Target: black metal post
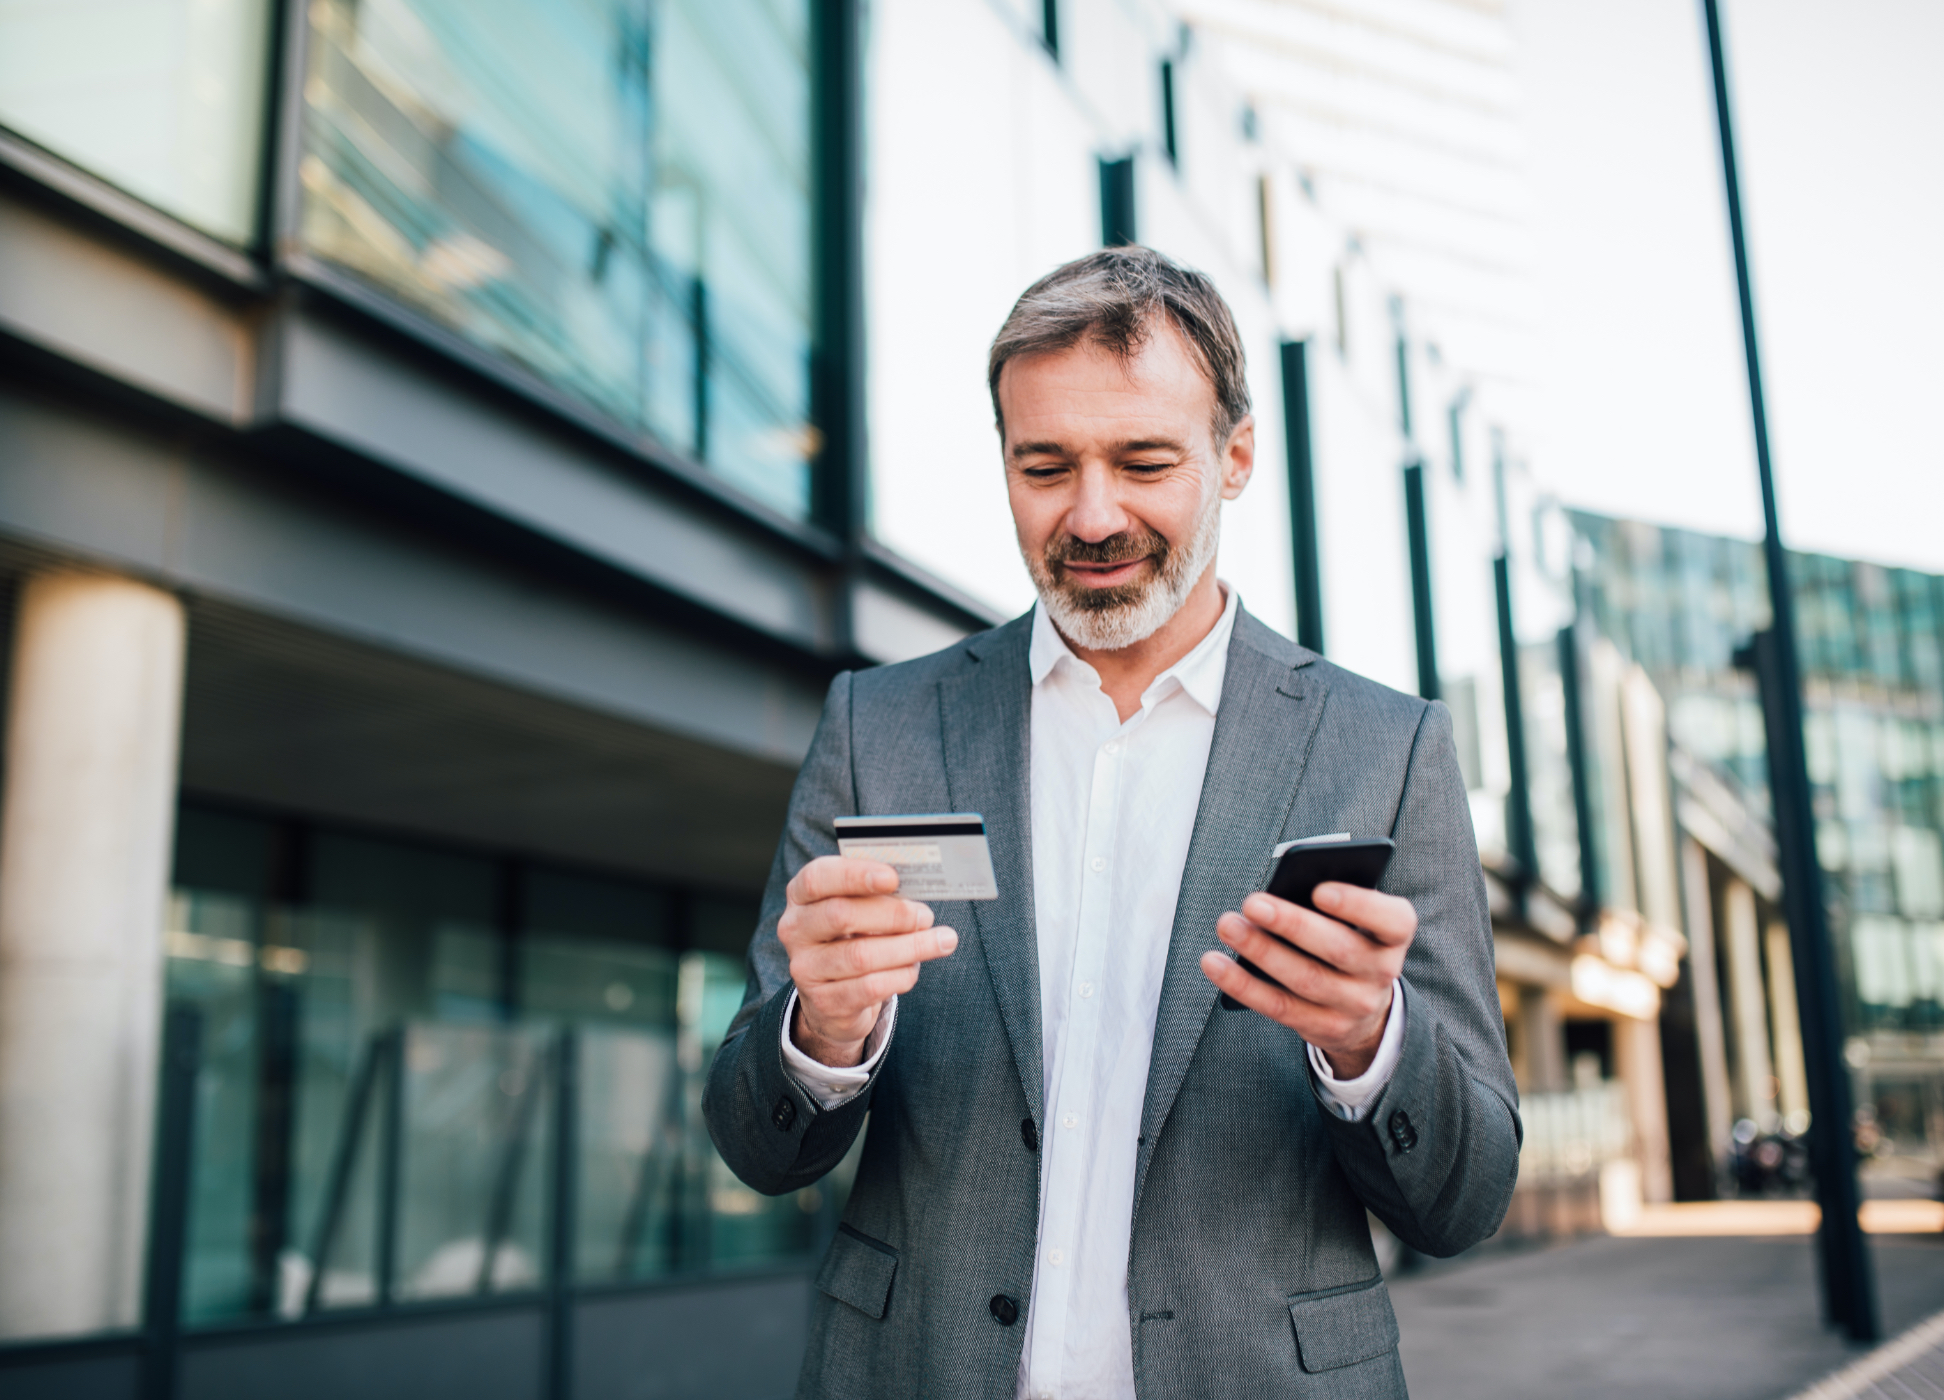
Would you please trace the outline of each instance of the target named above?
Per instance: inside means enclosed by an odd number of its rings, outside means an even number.
[[[257,1069],[257,1110],[253,1136],[252,1203],[249,1240],[251,1271],[250,1312],[260,1316],[270,1316],[277,1308],[279,1271],[288,1244],[293,1177],[299,1002],[297,991],[285,976],[260,970],[257,1003],[259,1049]]]
[[[1324,651],[1324,624],[1321,591],[1319,535],[1316,505],[1306,341],[1284,341],[1280,346],[1292,548],[1298,643],[1320,654]]]
[[[308,824],[288,817],[274,826],[265,914],[262,920],[257,977],[257,1110],[253,1136],[252,1199],[249,1242],[251,1261],[250,1311],[260,1317],[275,1314],[279,1300],[282,1259],[291,1242],[296,1120],[296,1086],[301,998],[296,981],[283,966],[273,964],[271,949],[282,951],[301,943],[300,911],[309,901],[310,831]]]
[[[577,1192],[579,1167],[578,1034],[572,1026],[561,1029],[555,1048],[554,1155],[551,1210],[548,1377],[547,1394],[550,1400],[568,1400],[572,1392],[574,1287],[576,1266]]]
[[[711,348],[707,283],[699,270],[690,280],[690,315],[693,347],[692,450],[697,462],[707,462],[709,451]]]
[[[1528,760],[1525,738],[1521,676],[1511,593],[1509,557],[1502,548],[1494,557],[1493,566],[1509,775],[1506,815],[1508,853],[1517,866],[1516,875],[1522,887],[1536,878],[1536,844],[1531,811]]]
[[[1754,639],[1752,660],[1762,681],[1772,796],[1811,1102],[1811,1150],[1821,1214],[1819,1241],[1826,1318],[1858,1341],[1876,1341],[1881,1334],[1872,1267],[1860,1226],[1850,1082],[1842,1055],[1841,1010],[1815,841],[1812,799],[1804,742],[1800,668],[1788,560],[1780,534],[1737,165],[1718,0],[1703,0],[1726,200],[1735,263],[1751,415],[1765,519],[1764,551],[1771,603],[1772,626]]]
[[[203,1021],[200,1009],[185,1002],[167,1006],[163,1029],[143,1306],[145,1342],[141,1391],[144,1400],[171,1400],[177,1390],[177,1356],[193,1162],[196,1084],[201,1065]]]
[[[1858,1216],[1861,1200],[1856,1175],[1851,1082],[1843,1059],[1841,1006],[1813,837],[1813,819],[1802,734],[1799,682],[1790,674],[1780,642],[1781,628],[1772,627],[1755,635],[1735,660],[1757,674],[1762,699],[1785,918],[1788,925],[1811,1110],[1808,1151],[1821,1215],[1818,1250],[1826,1322],[1843,1328],[1857,1341],[1875,1341],[1880,1335],[1874,1276]]]
[[[494,930],[497,944],[496,997],[502,1022],[510,1024],[518,1018],[521,1003],[520,988],[522,964],[521,938],[526,905],[525,868],[521,861],[511,856],[502,856],[497,863],[494,917]]]
[[[832,648],[840,654],[856,654],[854,602],[871,511],[867,424],[864,237],[863,0],[816,0],[811,12],[815,179],[814,190],[815,307],[811,375],[812,414],[820,440],[812,465],[812,504],[815,520],[836,536],[844,551]]]
[[[376,1255],[376,1303],[383,1308],[394,1302],[398,1248],[400,1194],[403,1152],[406,1030],[401,1025],[387,1035],[383,1057],[386,1088],[380,1138]]]
[[[1105,247],[1127,246],[1137,243],[1135,184],[1135,162],[1132,156],[1116,159],[1100,158],[1099,163],[1102,242]]]
[[[1179,152],[1177,134],[1175,83],[1175,65],[1171,59],[1163,59],[1160,64],[1160,92],[1162,108],[1164,153],[1172,166],[1179,167]]]
[[[1600,904],[1600,885],[1594,829],[1590,766],[1587,751],[1581,628],[1577,619],[1559,631],[1557,643],[1564,705],[1568,764],[1572,782],[1580,872],[1580,887],[1577,909],[1582,932],[1590,932]],[[1575,573],[1576,596],[1578,579]]]
[[[1419,694],[1428,701],[1440,698],[1433,611],[1433,594],[1427,512],[1422,463],[1414,461],[1403,469]]]
[[[1060,55],[1059,38],[1058,0],[1042,0],[1042,41],[1049,54],[1057,61]]]

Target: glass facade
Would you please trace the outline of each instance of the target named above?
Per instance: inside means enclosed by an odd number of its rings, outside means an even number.
[[[780,1199],[763,1198],[737,1182],[711,1148],[699,1114],[703,1075],[743,992],[740,948],[755,923],[753,903],[326,831],[189,805],[181,815],[168,937],[168,996],[203,1010],[186,1286],[188,1319],[201,1323],[536,1289],[560,1256],[550,1226],[557,1172],[573,1171],[573,1281],[620,1282],[803,1260],[829,1223],[847,1175]],[[572,1054],[573,1113],[559,1113],[564,1054]]]
[[[809,412],[812,323],[810,22],[808,0],[493,0],[319,0],[308,7],[301,243],[628,427],[645,430],[773,508],[798,519],[810,512],[810,463],[821,446]]]
[[[270,40],[268,0],[0,0],[0,124],[198,228],[236,245],[253,243],[257,232]]]
[[[1805,735],[1829,915],[1845,992],[1851,1062],[1873,1119],[1859,1138],[1876,1156],[1920,1163],[1926,1176],[1944,1161],[1944,577],[1821,556],[1790,555],[1804,681]],[[1769,619],[1760,545],[1576,513],[1574,527],[1591,545],[1590,604],[1595,627],[1649,672],[1667,700],[1670,739],[1744,792],[1755,811],[1768,810],[1767,771],[1760,701],[1752,677],[1733,668],[1732,652]]]

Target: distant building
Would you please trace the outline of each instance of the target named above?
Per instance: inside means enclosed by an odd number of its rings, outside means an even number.
[[[1789,556],[1805,682],[1806,735],[1821,861],[1845,1010],[1846,1056],[1854,1078],[1866,1182],[1881,1192],[1928,1189],[1944,1162],[1944,578],[1861,562],[1797,554]],[[1688,906],[1694,923],[1712,923],[1720,1002],[1700,1015],[1718,1020],[1714,1097],[1707,1103],[1708,1139],[1719,1156],[1732,1120],[1747,1120],[1760,1132],[1803,1131],[1809,1112],[1788,944],[1768,817],[1767,767],[1760,704],[1753,676],[1734,667],[1733,652],[1768,621],[1767,588],[1759,545],[1575,512],[1573,527],[1587,544],[1586,617],[1592,629],[1650,676],[1666,701],[1682,841],[1690,842]]]

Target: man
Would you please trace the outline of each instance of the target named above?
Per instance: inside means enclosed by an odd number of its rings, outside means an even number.
[[[871,1117],[846,1215],[822,1265],[799,1395],[816,1397],[1403,1397],[1395,1320],[1373,1256],[1366,1208],[1414,1249],[1445,1256],[1485,1238],[1502,1220],[1516,1173],[1519,1127],[1494,982],[1488,910],[1447,711],[1336,669],[1256,622],[1214,572],[1221,506],[1247,485],[1255,454],[1241,343],[1228,309],[1207,279],[1143,248],[1118,248],[1068,264],[1025,292],[991,348],[990,379],[1015,527],[1040,600],[1029,615],[922,660],[838,677],[796,787],[751,953],[748,993],[710,1073],[705,1109],[717,1148],[743,1181],[769,1194],[805,1187],[838,1163]],[[898,898],[891,867],[834,855],[836,816],[982,812],[1000,897],[931,908]],[[1394,838],[1397,852],[1378,891],[1324,884],[1312,912],[1259,893],[1279,842],[1337,832]],[[1248,1009],[1217,1010],[1219,990]]]

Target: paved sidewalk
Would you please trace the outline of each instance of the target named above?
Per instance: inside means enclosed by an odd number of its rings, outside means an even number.
[[[1784,1400],[1864,1355],[1820,1325],[1811,1242],[1799,1238],[1596,1238],[1550,1248],[1490,1253],[1428,1267],[1392,1281],[1407,1379],[1414,1400],[1604,1400],[1643,1396],[1676,1400]],[[1871,1238],[1887,1339],[1944,1309],[1944,1237],[1878,1235]]]
[[[1796,1400],[1927,1400],[1944,1395],[1944,1313],[1940,1313],[1802,1393]]]

